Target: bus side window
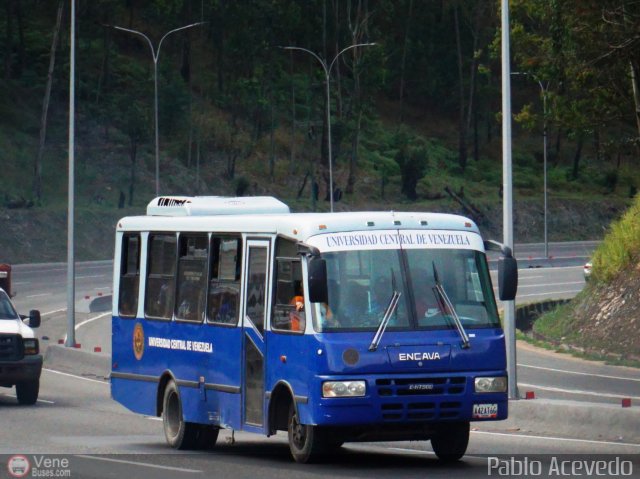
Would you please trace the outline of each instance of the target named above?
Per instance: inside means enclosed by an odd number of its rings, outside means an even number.
[[[306,321],[306,314],[304,310],[304,296],[302,282],[301,264],[299,260],[283,259],[277,258],[276,278],[275,307],[273,308],[272,329],[276,331],[285,331],[304,332]]]
[[[206,291],[207,256],[208,250],[208,238],[207,234],[193,235],[180,234],[179,241],[178,278],[175,308],[175,319],[189,321],[202,322],[204,318]]]
[[[139,284],[140,260],[140,238],[139,234],[125,234],[122,239],[119,293],[118,303],[119,315],[122,317],[135,317],[137,312]]]
[[[176,250],[176,234],[154,234],[149,236],[148,270],[145,299],[145,316],[154,319],[171,319],[173,314],[175,294]]]
[[[236,325],[238,320],[241,264],[241,239],[236,237],[211,237],[210,271],[208,289],[207,316],[209,322],[230,325]]]

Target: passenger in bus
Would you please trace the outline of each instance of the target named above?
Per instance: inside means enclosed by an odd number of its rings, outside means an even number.
[[[374,281],[374,285],[372,291],[369,308],[369,314],[381,315],[385,312],[393,292],[391,281],[384,277],[379,277]]]
[[[433,291],[435,284],[433,277],[428,275],[427,271],[423,269],[415,269],[411,275],[415,300],[415,306],[418,319],[431,317],[439,313],[439,309],[435,294]]]
[[[305,323],[304,302],[303,290],[301,281],[294,281],[294,295],[289,304],[295,307],[295,311],[291,311],[289,315],[290,325],[290,329],[293,331],[303,331]]]
[[[171,318],[172,314],[172,305],[174,300],[173,291],[173,283],[163,282],[160,287],[158,291],[158,295],[157,300],[155,306],[156,317],[163,318]]]
[[[290,302],[291,305],[295,306],[296,311],[302,311],[304,308],[304,299],[302,285],[300,281],[296,281],[294,285],[294,295]]]

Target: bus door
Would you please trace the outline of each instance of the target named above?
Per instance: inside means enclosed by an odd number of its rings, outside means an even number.
[[[243,323],[244,379],[243,384],[243,424],[260,427],[264,424],[263,409],[266,346],[265,341],[265,330],[267,310],[269,264],[270,254],[270,240],[256,240],[247,240],[245,270],[245,276]]]

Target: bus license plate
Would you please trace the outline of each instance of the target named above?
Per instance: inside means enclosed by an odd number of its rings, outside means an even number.
[[[472,418],[479,419],[496,418],[498,414],[498,404],[474,404],[473,409]]]

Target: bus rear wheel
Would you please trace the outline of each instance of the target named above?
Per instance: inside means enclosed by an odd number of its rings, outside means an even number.
[[[195,449],[198,445],[198,436],[200,425],[184,421],[181,401],[177,385],[172,379],[168,383],[165,389],[163,399],[163,428],[167,442],[172,448],[184,450],[185,449]]]
[[[294,460],[298,463],[308,463],[317,461],[326,450],[326,446],[327,442],[322,430],[316,426],[301,424],[295,407],[292,403],[289,410],[288,423],[288,440],[291,454]]]
[[[442,424],[438,429],[436,433],[431,439],[431,444],[434,451],[439,460],[443,462],[453,462],[457,461],[463,457],[466,451],[468,445],[470,430],[469,422]]]

